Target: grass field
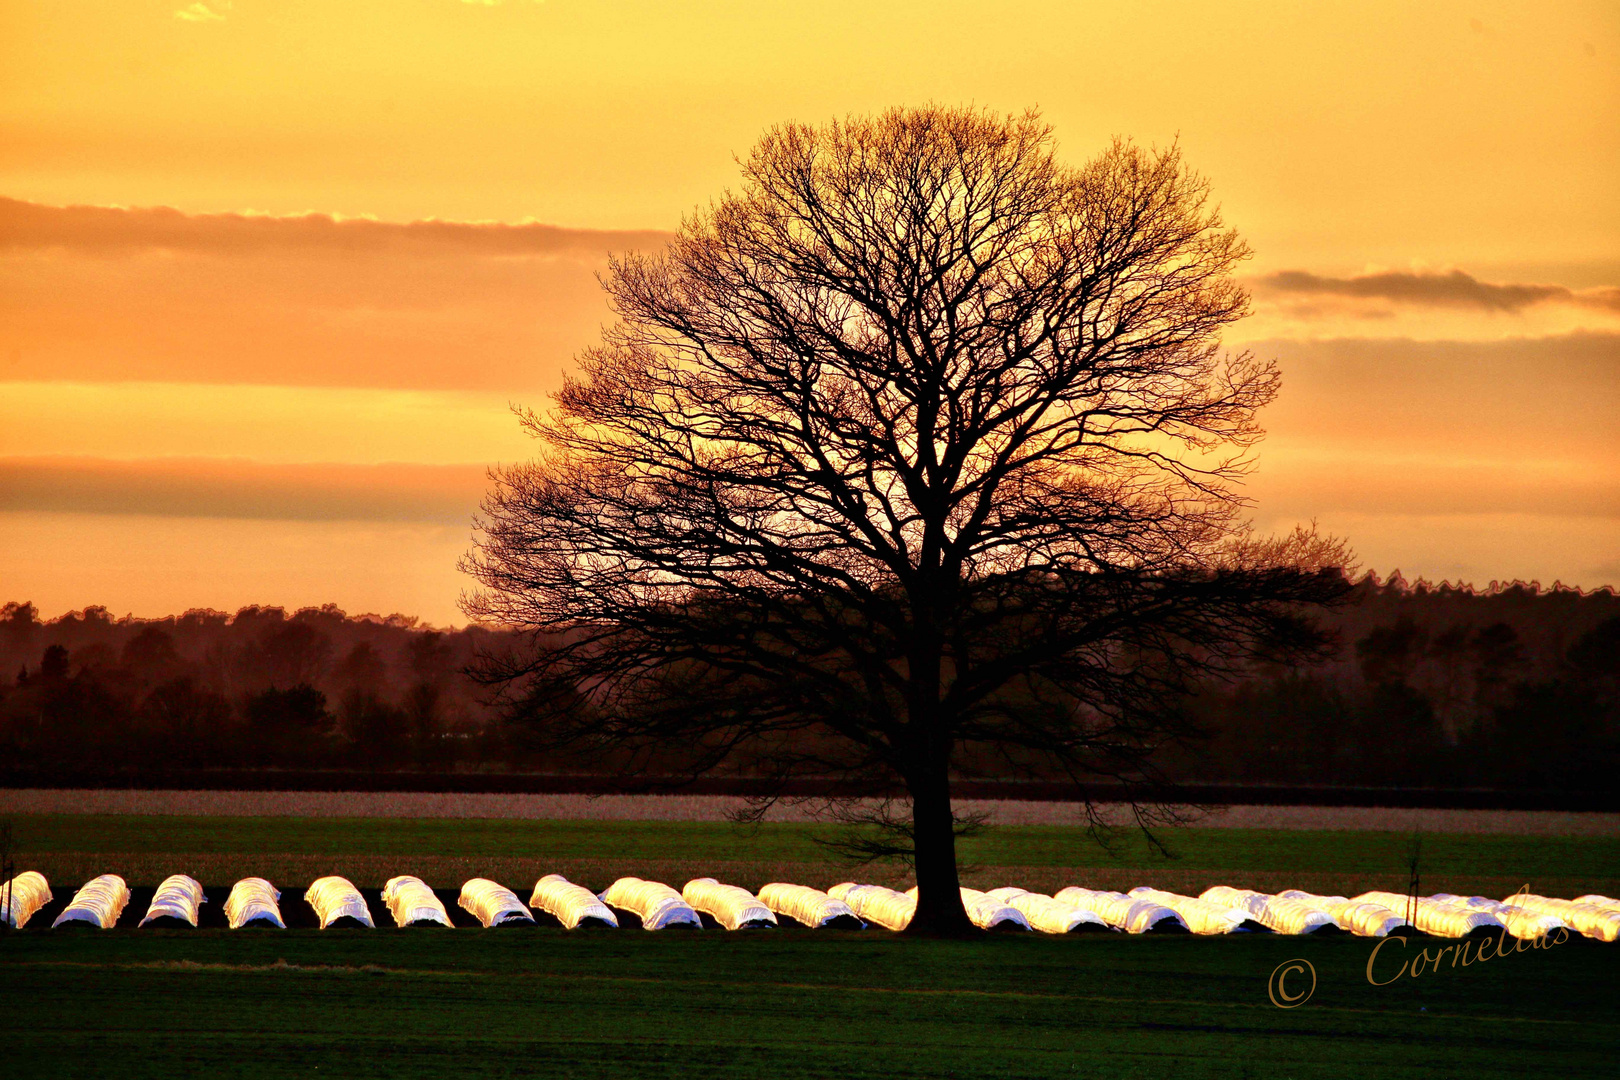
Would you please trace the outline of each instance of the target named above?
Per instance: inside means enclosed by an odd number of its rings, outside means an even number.
[[[11,817],[18,867],[42,869],[53,882],[76,882],[98,873],[118,872],[133,883],[185,871],[209,884],[228,884],[250,874],[299,884],[326,873],[342,873],[361,885],[377,886],[398,872],[458,882],[476,874],[527,886],[543,873],[559,872],[600,889],[622,873],[671,878],[724,873],[749,888],[781,878],[822,887],[851,878],[909,885],[903,869],[885,866],[851,869],[814,841],[828,832],[821,826],[785,822],[747,829],[727,823],[675,822],[189,817],[47,815]],[[1187,892],[1227,883],[1266,890],[1294,887],[1333,892],[1406,887],[1413,837],[1398,833],[1184,828],[1165,833],[1173,858],[1164,858],[1131,833],[1122,833],[1115,852],[1104,851],[1079,828],[1008,825],[962,843],[965,882],[987,887],[1008,884],[1045,889],[1070,884],[1122,889],[1150,883]],[[1420,865],[1425,890],[1506,895],[1524,884],[1555,895],[1620,891],[1620,838],[1443,834],[1423,836]]]
[[[0,942],[7,991],[0,1021],[7,1065],[26,1076],[472,1076],[789,1078],[1098,1077],[1341,1078],[1467,1076],[1613,1076],[1620,1042],[1620,950],[1581,941],[1378,988],[1364,979],[1369,943],[1363,939],[1042,937],[1001,935],[974,942],[918,941],[869,932],[645,933],[538,929],[505,931],[125,931],[11,935]],[[1296,957],[1313,962],[1319,987],[1305,1005],[1285,1011],[1267,1001],[1267,978],[1278,964]]]
[[[1364,974],[1372,941],[1241,935],[1228,938],[996,935],[969,942],[917,941],[877,931],[678,932],[522,930],[228,931],[30,930],[0,936],[0,1061],[27,1076],[471,1076],[788,1078],[935,1077],[1371,1077],[1620,1075],[1620,948],[1578,940],[1374,987]],[[754,887],[774,877],[821,885],[849,878],[905,883],[903,870],[853,869],[830,860],[814,826],[655,822],[12,816],[18,867],[45,869],[61,899],[91,873],[116,872],[147,889],[166,873],[189,871],[217,888],[247,874],[266,874],[286,891],[285,908],[318,873],[345,872],[368,892],[394,873],[412,872],[448,890],[478,872],[525,892],[537,875],[558,870],[599,889],[620,873],[654,874],[677,885],[698,872]],[[1192,892],[1211,884],[1404,889],[1411,836],[1388,833],[1187,829],[1170,834],[1173,861],[1132,840],[1108,855],[1071,828],[1004,827],[965,845],[970,882],[1035,886],[1152,884]],[[1423,891],[1619,892],[1620,840],[1597,838],[1448,835],[1422,839]],[[1311,961],[1317,991],[1299,1008],[1279,1010],[1267,999],[1267,976],[1290,959]]]

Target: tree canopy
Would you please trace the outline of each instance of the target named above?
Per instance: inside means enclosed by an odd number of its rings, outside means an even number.
[[[711,768],[742,752],[776,776],[814,774],[904,783],[919,892],[916,930],[946,933],[967,925],[958,891],[949,777],[986,759],[1045,778],[1142,780],[1156,748],[1182,728],[1182,703],[1194,679],[1311,654],[1324,644],[1305,612],[1344,593],[1343,549],[1306,531],[1272,542],[1249,536],[1239,486],[1261,432],[1255,417],[1280,384],[1275,363],[1220,349],[1220,333],[1248,309],[1233,270],[1248,252],[1174,148],[1155,152],[1117,141],[1081,168],[1062,163],[1039,116],[932,107],[770,130],[742,165],[742,184],[688,218],[666,251],[615,258],[603,283],[618,317],[545,411],[520,414],[541,445],[537,460],[498,471],[465,566],[482,588],[463,599],[469,616],[547,634],[548,647],[491,661],[485,675],[505,685],[513,709],[543,715],[561,740],[690,747],[693,769]]]

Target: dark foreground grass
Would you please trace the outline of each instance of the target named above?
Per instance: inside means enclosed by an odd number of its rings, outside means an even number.
[[[0,937],[0,1044],[9,1073],[31,1077],[313,1076],[390,1077],[466,1076],[788,1078],[1162,1078],[1582,1077],[1615,1075],[1620,1035],[1620,950],[1578,940],[1375,987],[1364,976],[1371,941],[1356,939],[990,936],[973,942],[920,941],[874,932],[568,932],[542,928],[510,931],[137,931],[22,933]],[[1318,977],[1315,995],[1297,1009],[1277,1009],[1267,999],[1267,978],[1280,963],[1308,959]],[[1376,974],[1386,979],[1399,969],[1398,946],[1386,946]]]
[[[120,872],[133,883],[183,870],[217,885],[254,873],[297,884],[324,873],[343,873],[361,885],[377,886],[397,872],[451,878],[484,875],[527,886],[542,873],[561,872],[600,889],[622,873],[670,877],[726,874],[751,888],[783,876],[822,887],[850,877],[906,885],[904,872],[896,868],[850,869],[815,840],[831,831],[815,824],[775,823],[751,829],[725,823],[677,822],[190,817],[41,815],[12,817],[18,867],[43,869],[53,880],[74,883],[97,872]],[[1008,825],[961,843],[964,880],[984,887],[1012,883],[1045,890],[1071,883],[1122,889],[1146,883],[1195,892],[1218,882],[1268,890],[1297,887],[1335,892],[1406,887],[1412,836],[1385,832],[1200,829],[1166,830],[1162,835],[1173,856],[1168,859],[1131,832],[1121,833],[1116,851],[1105,851],[1080,828]],[[1420,866],[1425,890],[1506,895],[1524,884],[1557,895],[1620,891],[1620,838],[1439,834],[1422,837]]]

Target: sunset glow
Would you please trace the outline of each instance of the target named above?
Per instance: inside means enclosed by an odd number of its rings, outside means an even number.
[[[509,406],[540,406],[611,316],[596,282],[611,252],[656,249],[691,210],[736,183],[737,161],[769,126],[933,101],[1042,112],[1068,161],[1084,162],[1116,135],[1181,147],[1255,252],[1245,271],[1255,310],[1227,343],[1279,359],[1285,380],[1249,491],[1264,532],[1311,520],[1349,540],[1367,569],[1455,581],[1536,580],[1593,588],[1620,582],[1620,12],[1612,3],[1304,5],[1112,4],[760,5],[431,0],[337,5],[256,0],[58,5],[19,0],[0,9],[0,558],[7,600],[33,600],[47,616],[91,604],[152,616],[194,607],[325,603],[459,624],[457,570],[488,468],[532,453]]]

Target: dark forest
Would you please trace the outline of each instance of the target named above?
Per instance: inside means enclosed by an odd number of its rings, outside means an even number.
[[[251,606],[232,614],[202,609],[163,619],[118,618],[95,606],[42,622],[33,604],[11,602],[0,611],[0,760],[15,775],[116,777],[196,769],[333,769],[390,772],[578,772],[606,766],[549,753],[535,731],[506,723],[468,673],[478,654],[510,645],[507,634],[477,627],[440,631],[403,616],[349,616],[332,606],[295,611]],[[1160,763],[1167,775],[1186,782],[1598,791],[1620,764],[1620,600],[1611,589],[1591,593],[1515,583],[1483,590],[1369,577],[1358,584],[1351,602],[1323,617],[1339,641],[1335,659],[1313,667],[1254,671],[1238,683],[1207,686],[1186,708],[1200,734],[1173,749]]]

